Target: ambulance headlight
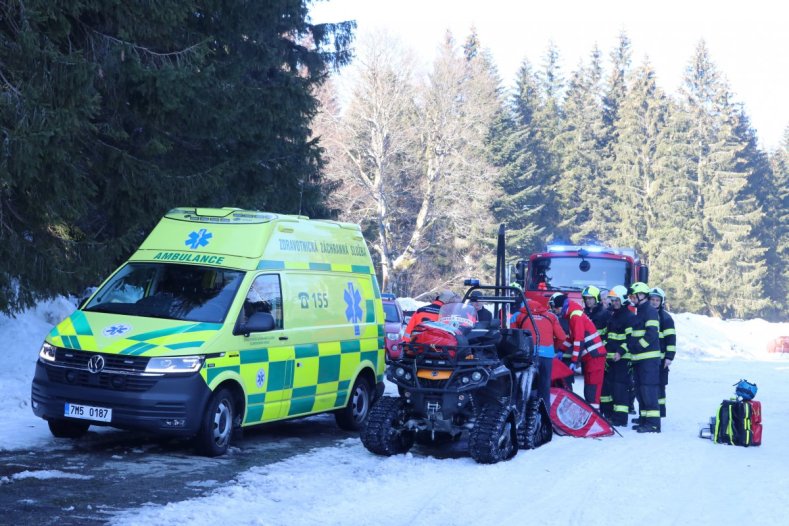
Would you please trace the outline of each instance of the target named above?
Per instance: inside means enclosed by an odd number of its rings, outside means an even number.
[[[56,347],[55,347],[48,343],[44,342],[40,350],[39,355],[40,359],[44,361],[50,362],[54,362],[56,358]]]
[[[149,373],[179,374],[196,372],[200,370],[203,364],[204,358],[201,356],[185,356],[181,357],[155,357],[150,359],[144,372]]]

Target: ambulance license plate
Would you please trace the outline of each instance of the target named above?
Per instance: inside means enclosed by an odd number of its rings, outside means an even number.
[[[64,416],[72,418],[106,422],[111,422],[112,414],[112,409],[75,404],[69,403],[65,404]]]

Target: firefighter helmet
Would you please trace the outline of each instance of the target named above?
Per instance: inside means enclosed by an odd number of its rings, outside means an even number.
[[[590,285],[583,289],[581,294],[582,298],[591,297],[595,299],[599,304],[600,300],[600,291],[596,286]]]
[[[608,293],[608,299],[619,299],[622,305],[627,305],[628,303],[627,295],[628,291],[627,288],[622,285],[617,285],[611,289]]]
[[[659,297],[661,300],[661,305],[664,303],[666,298],[665,293],[662,288],[656,287],[652,289],[651,290],[649,294],[650,298],[653,297]]]
[[[549,306],[553,308],[561,308],[567,298],[565,294],[558,292],[551,296],[549,302]]]
[[[634,282],[630,287],[630,294],[635,295],[641,293],[647,295],[650,293],[650,289],[646,283],[640,282]]]

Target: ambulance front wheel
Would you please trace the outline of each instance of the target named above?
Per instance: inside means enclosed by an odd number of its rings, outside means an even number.
[[[373,398],[373,392],[372,387],[366,378],[360,376],[357,379],[351,391],[348,403],[343,409],[338,410],[335,414],[335,418],[338,425],[341,429],[352,431],[357,431],[361,429],[369,414]]]
[[[233,396],[229,389],[221,388],[210,399],[199,430],[195,439],[197,451],[203,455],[211,457],[221,456],[227,452],[233,429],[234,411]]]

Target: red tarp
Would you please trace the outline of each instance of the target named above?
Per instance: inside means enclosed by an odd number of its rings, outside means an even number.
[[[549,412],[554,431],[558,434],[584,438],[595,437],[612,436],[614,431],[611,425],[579,396],[572,392],[561,388],[551,387],[551,404]]]

